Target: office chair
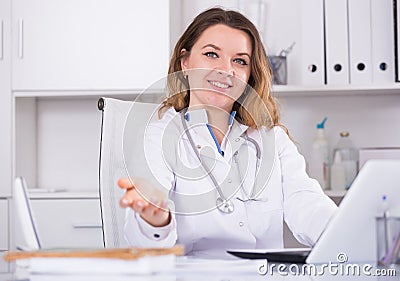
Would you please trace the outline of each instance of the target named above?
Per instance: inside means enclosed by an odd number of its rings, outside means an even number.
[[[135,162],[141,161],[135,148],[139,148],[138,141],[143,140],[144,129],[151,118],[157,118],[157,104],[128,101],[124,101],[111,98],[100,98],[98,102],[98,109],[102,111],[102,118],[100,148],[99,173],[99,184],[104,247],[109,248],[115,248],[126,247],[127,243],[124,237],[124,232],[125,210],[119,206],[119,200],[124,195],[125,191],[119,188],[117,184],[118,179],[124,177],[133,176],[128,174],[127,166],[131,165]]]

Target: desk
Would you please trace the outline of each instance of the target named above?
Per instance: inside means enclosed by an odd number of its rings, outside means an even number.
[[[145,281],[203,281],[220,281],[269,280],[331,280],[400,280],[400,266],[394,267],[396,276],[367,276],[361,273],[360,275],[332,275],[328,273],[322,276],[308,275],[299,275],[287,274],[287,276],[280,274],[276,268],[264,275],[259,274],[258,269],[266,263],[262,260],[211,260],[182,257],[178,257],[176,263],[176,268],[168,272],[158,274],[137,276],[131,275],[116,275],[110,274],[106,275],[102,274],[94,275],[69,275],[65,274],[55,275],[30,275],[22,276],[20,272],[19,278],[16,274],[0,274],[0,281],[13,281],[17,280],[36,281]],[[370,268],[370,272],[374,272],[378,269],[382,270],[384,268],[375,268]]]

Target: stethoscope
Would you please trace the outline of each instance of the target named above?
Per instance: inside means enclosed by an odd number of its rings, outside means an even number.
[[[223,213],[229,214],[233,212],[235,208],[232,200],[227,198],[222,191],[222,190],[216,179],[207,166],[201,158],[200,153],[197,149],[186,123],[185,117],[186,110],[181,112],[181,117],[183,128],[192,148],[201,164],[202,168],[208,173],[209,177],[213,183],[218,193],[218,196],[216,200],[216,205],[217,209]],[[256,174],[259,166],[259,162],[261,157],[261,151],[259,146],[257,142],[253,139],[247,136],[245,131],[241,136],[247,141],[252,143],[256,149]],[[236,164],[236,167],[239,175],[241,188],[245,192],[242,181],[242,177],[237,157],[238,152],[236,151],[233,155],[233,159]],[[246,195],[249,199],[248,200],[253,200],[255,183],[254,182],[250,197],[247,193]],[[243,200],[239,198],[236,198],[243,202],[247,200]]]

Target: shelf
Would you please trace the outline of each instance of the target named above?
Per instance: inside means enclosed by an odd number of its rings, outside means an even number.
[[[278,97],[293,97],[316,96],[347,96],[351,95],[353,96],[358,95],[362,96],[369,95],[400,95],[400,83],[394,83],[392,84],[385,84],[377,85],[379,84],[367,85],[332,85],[310,86],[279,85],[274,85],[272,90],[274,94]]]
[[[54,98],[58,97],[65,98],[74,98],[78,97],[80,98],[101,97],[105,96],[114,97],[127,97],[132,96],[136,97],[140,95],[144,96],[145,98],[160,97],[163,93],[163,89],[142,89],[120,90],[114,90],[110,89],[100,90],[82,90],[79,89],[75,90],[55,90],[21,91],[13,91],[13,96],[16,98],[34,97],[41,98]]]
[[[99,193],[97,192],[90,191],[84,192],[86,191],[78,192],[31,192],[30,194],[28,190],[29,196],[32,199],[99,199]]]
[[[356,85],[328,85],[312,86],[290,85],[274,85],[272,91],[278,97],[292,97],[315,96],[340,96],[359,95],[363,96],[368,95],[396,95],[400,94],[400,83],[392,83],[390,84]],[[122,97],[143,95],[148,98],[153,97],[161,97],[164,93],[164,89],[158,88],[150,88],[148,89],[140,89],[118,90],[113,89],[91,90],[84,90],[80,89],[72,90],[46,90],[24,91],[13,91],[13,95],[15,98],[24,97],[72,97],[95,97],[99,96]]]

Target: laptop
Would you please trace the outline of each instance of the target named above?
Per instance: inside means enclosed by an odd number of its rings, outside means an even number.
[[[28,195],[27,186],[26,181],[21,177],[17,177],[15,181],[13,197],[16,218],[17,228],[20,232],[19,239],[22,241],[17,241],[18,244],[16,246],[17,249],[26,251],[31,250],[38,250],[43,248],[40,241],[36,224],[32,209]]]
[[[363,167],[356,178],[340,204],[338,211],[331,220],[313,248],[273,249],[231,249],[226,252],[238,257],[250,259],[266,259],[270,261],[292,263],[308,263],[317,264],[333,262],[343,262],[343,259],[348,262],[358,263],[365,262],[376,262],[376,239],[375,218],[379,216],[383,216],[384,209],[382,197],[386,195],[387,201],[387,207],[391,216],[400,216],[400,160],[369,160]]]

